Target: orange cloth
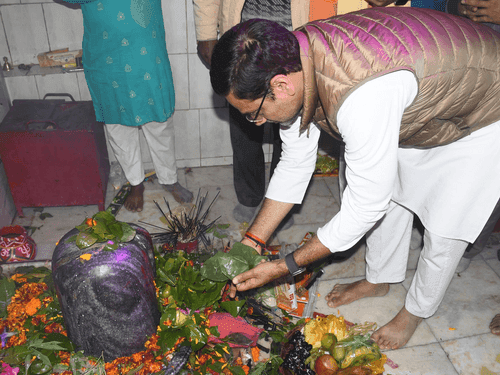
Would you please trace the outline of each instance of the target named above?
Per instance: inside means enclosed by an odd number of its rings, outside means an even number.
[[[325,19],[337,15],[337,6],[338,0],[310,0],[309,21],[319,20],[320,19]]]

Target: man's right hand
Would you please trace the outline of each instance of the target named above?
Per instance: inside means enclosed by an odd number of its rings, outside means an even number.
[[[211,65],[211,58],[213,50],[217,42],[217,40],[209,40],[207,41],[198,41],[197,46],[197,48],[198,54],[202,61],[206,64],[209,69]]]

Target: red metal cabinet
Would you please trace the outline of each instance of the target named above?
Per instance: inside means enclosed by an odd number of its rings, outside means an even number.
[[[12,107],[0,125],[0,156],[2,160],[18,215],[23,216],[22,207],[38,207],[82,205],[97,204],[100,210],[104,210],[104,204],[109,173],[109,164],[103,124],[96,122],[92,101],[67,101],[59,99],[44,100],[14,100]]]

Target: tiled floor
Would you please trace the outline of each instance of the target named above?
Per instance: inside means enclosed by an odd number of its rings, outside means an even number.
[[[500,264],[496,254],[500,244],[496,241],[475,258],[467,271],[454,277],[443,302],[436,314],[421,324],[408,344],[402,349],[386,352],[387,356],[399,367],[393,368],[386,365],[386,374],[425,374],[448,375],[457,374],[472,375],[496,373],[500,375],[500,337],[491,334],[488,325],[495,314],[500,313]],[[360,242],[350,258],[344,261],[330,260],[325,268],[326,272],[319,284],[315,311],[323,313],[340,313],[353,322],[373,321],[381,326],[388,322],[401,308],[418,260],[419,248],[410,251],[407,278],[403,283],[392,285],[389,294],[383,297],[364,299],[334,311],[326,306],[323,296],[330,291],[335,283],[351,282],[364,277],[364,245]],[[208,221],[220,216],[219,224],[230,224],[228,231],[230,241],[238,241],[245,226],[232,220],[232,210],[236,202],[232,179],[232,166],[208,167],[179,170],[179,182],[195,193],[208,194],[208,202],[220,193],[211,210]],[[50,260],[56,242],[68,231],[82,222],[84,218],[97,212],[97,206],[78,206],[74,207],[50,207],[42,209],[24,208],[25,218],[15,218],[15,223],[33,228],[32,237],[38,245],[37,261]],[[314,177],[303,204],[295,216],[295,225],[291,228],[276,234],[273,243],[297,244],[308,231],[314,231],[339,210],[337,179],[333,177]],[[165,209],[164,197],[173,208],[178,205],[169,194],[154,180],[146,182],[145,209],[140,213],[131,213],[123,209],[117,215],[118,220],[136,223],[154,232],[154,228],[149,228],[143,222],[161,226],[160,213],[153,201],[157,201]],[[116,192],[109,183],[106,206]]]

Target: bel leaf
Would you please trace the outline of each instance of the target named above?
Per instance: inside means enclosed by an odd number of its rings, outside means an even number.
[[[97,242],[98,238],[96,235],[83,232],[79,232],[76,238],[76,245],[81,249],[83,249],[89,247],[95,243]]]

